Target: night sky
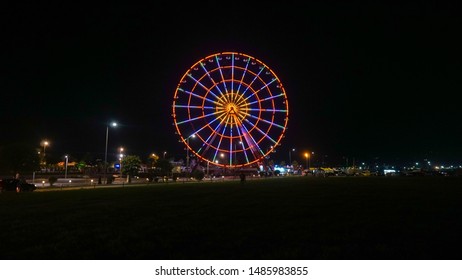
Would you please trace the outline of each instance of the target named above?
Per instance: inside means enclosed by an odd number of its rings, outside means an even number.
[[[333,164],[350,157],[359,161],[412,162],[428,159],[435,162],[460,164],[462,157],[462,140],[460,104],[462,68],[461,57],[461,7],[443,1],[390,4],[385,1],[338,3],[300,3],[296,5],[262,3],[248,6],[247,2],[235,1],[218,5],[212,3],[176,4],[158,2],[149,6],[139,5],[82,6],[75,4],[15,6],[10,4],[2,7],[0,19],[2,26],[0,137],[0,146],[22,141],[39,145],[44,138],[51,142],[46,152],[56,155],[69,154],[77,158],[88,152],[102,159],[105,147],[106,124],[114,120],[121,125],[109,131],[109,154],[115,154],[117,147],[124,146],[128,154],[135,154],[145,158],[149,153],[165,151],[176,159],[185,158],[184,148],[175,132],[171,115],[174,91],[181,77],[194,63],[211,54],[228,51],[245,53],[264,62],[277,74],[285,88],[290,108],[288,130],[273,158],[288,161],[288,150],[295,148],[292,159],[302,160],[302,151],[313,151],[317,157]]]

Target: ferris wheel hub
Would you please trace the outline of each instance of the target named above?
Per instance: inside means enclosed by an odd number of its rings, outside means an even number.
[[[228,114],[237,114],[239,110],[239,108],[233,103],[229,103],[228,105],[227,103],[226,110]]]

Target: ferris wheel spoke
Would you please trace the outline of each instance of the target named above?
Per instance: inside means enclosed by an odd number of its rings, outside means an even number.
[[[284,97],[284,94],[280,93],[282,94],[271,96],[266,98],[260,99],[256,101],[249,102],[248,104],[251,105],[257,103],[261,103],[261,102],[270,100],[280,97]]]
[[[255,116],[251,114],[248,115],[248,116],[256,120],[261,121],[270,125],[273,126],[273,125],[282,129],[285,129],[285,127],[276,123],[272,122],[262,118]]]
[[[269,112],[278,112],[287,113],[288,111],[289,110],[281,109],[276,109],[272,108],[274,109],[260,108],[249,108],[248,111],[252,111]]]
[[[216,149],[214,157],[214,161],[216,160],[216,156],[218,152],[220,149],[222,141],[224,137],[227,125],[226,121],[223,127],[223,130],[220,136],[219,142]]]
[[[198,134],[204,129],[208,127],[215,122],[220,119],[220,117],[216,117],[218,118],[215,118],[206,124],[202,126],[202,127],[191,134],[191,136],[194,135]],[[221,123],[220,121],[214,131],[215,131],[219,128],[218,127]]]
[[[243,94],[236,94],[235,100],[232,101],[238,106],[249,106],[245,104],[247,103],[246,102],[244,98]]]
[[[231,63],[231,93],[234,93],[234,66],[235,68],[234,63],[234,53],[232,54]]]
[[[211,130],[213,130],[212,132],[207,138],[204,142],[201,147],[198,151],[202,150],[203,147],[207,146],[206,150],[212,145],[209,143],[213,143],[217,135],[217,131],[219,130],[221,125],[222,125],[223,121],[224,120],[220,121],[214,129]],[[217,118],[212,121],[214,122],[219,119]],[[206,127],[209,125],[205,125],[201,130]],[[212,122],[208,123],[211,124]]]
[[[222,96],[223,92],[221,90],[218,86],[218,84],[213,78],[210,74],[210,71],[206,69],[204,64],[202,63],[201,62],[201,66],[206,73],[206,74],[213,84],[215,89],[216,88]]]
[[[211,116],[217,114],[214,112],[204,115],[202,115],[198,117],[193,118],[178,122],[176,123],[178,124],[182,124],[187,123],[198,120]]]
[[[241,147],[243,151],[243,153],[246,159],[246,162],[249,163],[249,159],[245,148],[245,144],[246,142],[244,140],[245,138],[241,131],[241,126],[237,125],[236,124],[236,129],[239,135],[240,143],[241,143]],[[240,120],[237,120],[237,124],[239,121]]]
[[[179,108],[196,109],[210,109],[214,110],[215,108],[216,107],[208,106],[203,106],[187,105],[176,105],[178,104],[174,105],[175,108]]]
[[[233,139],[234,139],[232,132],[230,134],[230,157],[232,157],[233,144],[234,144],[234,153],[235,163],[237,163],[237,152],[238,150],[237,145],[239,144],[243,154],[245,155],[248,164],[248,158],[245,150],[245,146],[244,142],[245,142],[241,133],[240,126],[239,128],[240,122],[239,118],[235,115],[232,116],[233,120],[233,121],[231,125],[234,124],[235,129],[238,135],[237,138],[240,140],[237,140],[233,143]]]
[[[224,87],[225,89],[225,93],[229,93],[228,92],[226,85],[225,78],[223,74],[222,67],[219,61],[218,57],[217,55],[216,59],[220,75],[221,75],[221,79]]]
[[[264,155],[264,153],[259,146],[257,142],[251,134],[249,130],[247,128],[243,123],[240,123],[240,126],[243,131],[242,134],[244,137],[244,138],[248,144],[249,149],[254,157],[254,158],[258,158],[260,155]]]
[[[250,88],[251,88],[254,82],[258,79],[260,75],[263,71],[265,69],[264,65],[260,70],[256,76],[255,74],[255,76],[249,85],[244,89],[243,94],[245,94],[249,89]],[[247,100],[250,96],[245,99]],[[256,93],[251,94],[253,95]]]
[[[249,59],[248,59],[245,67],[243,71],[241,79],[238,86],[237,92],[240,92],[241,85],[243,85],[243,82],[246,74],[248,70],[248,66],[251,60]]]
[[[229,164],[232,165],[233,145],[232,138],[233,140],[233,127],[234,115],[230,115],[229,118],[230,119],[232,119],[232,121],[230,121],[230,130],[229,134],[230,138],[229,145]]]
[[[191,74],[187,76],[189,77],[196,82],[196,84],[200,85],[205,91],[206,89],[206,92],[210,92],[210,94],[214,96],[216,98],[218,98],[218,96],[212,91],[204,85],[198,80],[195,78],[194,78]]]
[[[269,87],[273,82],[277,81],[276,79],[272,79],[269,83],[267,83],[257,90],[252,93],[251,95],[247,96],[245,100],[247,100],[261,91]],[[255,103],[255,102],[256,101],[252,102]],[[260,102],[260,99],[259,100]]]
[[[261,130],[258,126],[254,126],[254,128],[262,134],[263,137],[264,135],[264,137],[269,139],[270,140],[275,144],[278,142],[275,140],[265,132]],[[253,124],[248,120],[246,119],[247,122],[251,124]]]
[[[184,92],[184,93],[189,95],[192,96],[199,98],[199,99],[208,101],[212,103],[217,104],[217,102],[213,100],[197,94],[193,93],[194,92],[184,90],[180,88],[179,91]]]

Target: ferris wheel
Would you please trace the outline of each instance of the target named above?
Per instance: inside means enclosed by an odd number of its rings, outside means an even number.
[[[175,128],[187,150],[192,153],[199,159],[217,166],[235,168],[246,166],[261,162],[279,145],[287,127],[289,110],[287,97],[282,83],[273,71],[261,61],[251,56],[242,53],[230,52],[223,52],[210,55],[196,62],[182,77],[175,91],[172,108],[172,114]]]

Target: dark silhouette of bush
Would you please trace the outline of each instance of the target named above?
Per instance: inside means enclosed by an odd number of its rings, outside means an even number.
[[[50,186],[52,186],[56,183],[58,179],[56,177],[52,176],[48,178],[48,179]]]
[[[179,173],[173,173],[172,175],[172,179],[175,183],[176,182],[180,175]]]
[[[205,175],[203,171],[199,170],[197,170],[197,169],[192,172],[192,177],[197,180],[200,181],[204,178]]]
[[[239,177],[240,175],[240,181],[241,183],[245,183],[246,179],[246,175],[244,173],[240,173]]]

